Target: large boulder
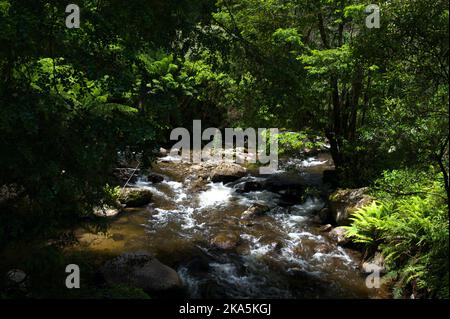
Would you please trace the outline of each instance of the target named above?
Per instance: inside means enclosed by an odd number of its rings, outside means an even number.
[[[265,182],[263,186],[266,190],[277,193],[281,195],[279,203],[282,206],[290,206],[302,203],[303,199],[305,188],[302,182],[298,176],[290,174],[278,174],[270,176]]]
[[[264,186],[262,182],[261,181],[257,181],[251,180],[253,181],[247,181],[240,183],[234,187],[238,193],[247,193],[256,191],[260,191],[264,189]]]
[[[177,272],[173,269],[163,264],[149,254],[144,252],[126,253],[108,262],[101,268],[100,272],[109,285],[123,285],[142,289],[146,292],[152,293],[160,291],[165,291],[173,289],[178,289],[182,287],[182,282]]]
[[[210,174],[211,182],[220,182],[227,183],[235,181],[240,178],[244,177],[246,174],[246,169],[238,164],[230,163],[222,163],[215,167]]]
[[[293,249],[294,256],[295,255],[301,257],[304,259],[308,259],[312,258],[313,255],[317,253],[322,253],[326,254],[331,252],[334,248],[329,244],[321,242],[311,239],[304,239],[298,244]]]
[[[373,200],[372,196],[367,195],[368,188],[361,188],[357,189],[339,189],[329,196],[329,206],[333,220],[337,225],[342,226],[351,224],[350,217],[360,208],[369,205]]]
[[[121,194],[119,197],[119,200],[121,204],[128,208],[133,207],[139,207],[144,206],[150,203],[152,199],[152,194],[149,190],[143,189],[126,188]]]

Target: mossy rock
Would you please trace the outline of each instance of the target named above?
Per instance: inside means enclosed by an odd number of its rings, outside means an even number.
[[[348,226],[351,222],[350,217],[359,209],[370,204],[374,199],[366,193],[368,193],[368,188],[361,188],[357,189],[339,189],[329,196],[329,206],[334,223],[340,226]]]
[[[125,189],[119,197],[119,199],[120,203],[124,205],[128,208],[133,207],[139,207],[144,206],[150,203],[152,199],[152,194],[149,190],[141,189]]]

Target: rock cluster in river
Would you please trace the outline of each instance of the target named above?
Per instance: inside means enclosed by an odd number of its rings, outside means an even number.
[[[151,191],[145,189],[137,188],[126,188],[122,190],[117,201],[114,205],[105,205],[94,208],[93,213],[95,216],[102,217],[106,217],[110,218],[116,216],[126,208],[130,208],[141,207],[146,205],[150,203],[153,195]]]

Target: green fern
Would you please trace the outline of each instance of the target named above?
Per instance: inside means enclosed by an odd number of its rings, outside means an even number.
[[[447,209],[443,194],[443,187],[438,183],[426,181],[423,174],[409,175],[409,177],[416,180],[416,176],[421,176],[421,181],[413,186],[415,191],[412,195],[395,197],[391,194],[384,196],[378,191],[379,200],[365,207],[360,208],[351,218],[352,224],[346,228],[347,234],[354,242],[363,244],[369,247],[378,249],[384,256],[390,279],[396,278],[393,287],[394,297],[405,297],[410,291],[427,296],[435,296],[448,299],[448,224]],[[394,171],[391,175],[386,171],[383,180],[376,183],[388,189],[394,185],[396,192],[406,193],[400,186],[399,179],[405,182],[404,188],[412,187],[412,183],[407,182],[409,172]]]

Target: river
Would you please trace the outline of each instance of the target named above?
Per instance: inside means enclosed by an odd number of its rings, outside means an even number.
[[[286,204],[278,193],[265,190],[241,192],[243,183],[250,181],[262,181],[272,176],[260,176],[254,171],[235,182],[227,184],[210,182],[199,188],[193,187],[196,176],[187,174],[191,164],[176,163],[169,157],[158,159],[152,170],[164,176],[164,181],[156,184],[147,181],[145,176],[139,177],[132,186],[149,189],[153,194],[153,202],[147,207],[133,210],[121,215],[112,221],[106,233],[97,233],[81,228],[77,233],[80,249],[93,252],[117,254],[133,251],[146,251],[152,253],[162,262],[176,269],[187,289],[189,298],[369,298],[375,296],[365,285],[365,279],[359,267],[360,257],[358,253],[336,245],[320,228],[316,215],[326,205],[327,187],[321,183],[323,170],[332,168],[332,161],[327,153],[304,159],[286,159],[280,161],[280,170],[274,174],[299,179],[306,188],[302,201],[294,204]],[[253,219],[249,222],[243,222],[240,214],[255,203],[268,206],[270,210],[262,216]],[[220,249],[211,243],[218,236],[233,238],[235,242],[230,249]]]

